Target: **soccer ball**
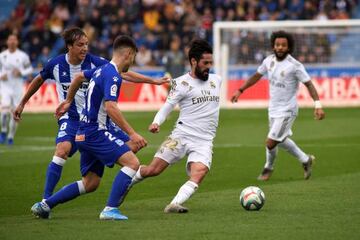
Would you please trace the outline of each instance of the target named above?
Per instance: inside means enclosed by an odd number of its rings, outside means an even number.
[[[260,210],[263,206],[265,202],[265,195],[263,191],[259,188],[255,186],[249,186],[242,190],[242,191],[240,195],[240,202],[242,206],[244,209],[252,211],[253,210]]]

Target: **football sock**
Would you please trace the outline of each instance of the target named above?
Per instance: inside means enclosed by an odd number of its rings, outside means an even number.
[[[1,112],[1,132],[4,133],[4,132],[6,133],[7,132],[8,120],[9,113],[7,112]]]
[[[186,183],[181,186],[177,194],[171,202],[171,204],[182,204],[190,198],[198,188],[198,184],[192,181],[187,181]]]
[[[9,124],[8,140],[9,139],[14,139],[15,134],[17,127],[18,124],[17,123],[12,117],[10,117]]]
[[[52,194],[56,186],[60,179],[63,167],[66,162],[66,160],[56,156],[53,156],[53,158],[48,167],[46,175],[45,187],[43,195],[44,200],[45,199],[49,198]]]
[[[272,171],[274,163],[274,162],[277,155],[278,148],[276,147],[275,147],[272,149],[271,150],[266,147],[266,162],[264,168],[271,169]]]
[[[289,138],[286,138],[283,142],[278,144],[279,146],[280,147],[284,149],[299,160],[302,164],[303,163],[307,162],[309,158],[307,154],[306,154],[298,147],[294,141]]]
[[[113,183],[111,192],[106,206],[114,208],[114,207],[118,207],[119,202],[122,197],[126,192],[127,189],[130,184],[132,179],[136,173],[136,171],[126,166],[122,168],[121,169],[115,178]]]
[[[71,200],[77,197],[82,194],[86,193],[85,187],[82,181],[80,180],[81,181],[74,182],[70,184],[65,186],[53,195],[47,199],[46,198],[45,202],[50,208],[54,208],[57,205]]]
[[[132,179],[131,185],[133,185],[137,183],[138,183],[144,179],[141,175],[141,166],[140,166],[135,175]]]

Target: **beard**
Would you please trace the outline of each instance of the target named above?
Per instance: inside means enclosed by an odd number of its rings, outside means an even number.
[[[201,70],[197,65],[195,68],[195,73],[196,77],[200,79],[200,80],[207,81],[209,76],[209,69],[206,69],[202,71]]]
[[[277,60],[281,61],[285,59],[289,53],[289,51],[279,53],[279,52],[274,51],[275,57],[276,55]]]

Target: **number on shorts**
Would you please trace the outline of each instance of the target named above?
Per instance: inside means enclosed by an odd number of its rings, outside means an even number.
[[[61,124],[60,129],[62,131],[66,129],[67,127],[67,122],[65,122]]]

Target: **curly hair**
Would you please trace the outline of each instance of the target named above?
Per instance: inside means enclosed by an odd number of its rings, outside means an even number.
[[[273,32],[271,35],[271,47],[274,48],[276,38],[286,38],[288,43],[289,53],[292,53],[294,49],[294,44],[295,44],[293,36],[287,32],[280,30],[282,31]]]

